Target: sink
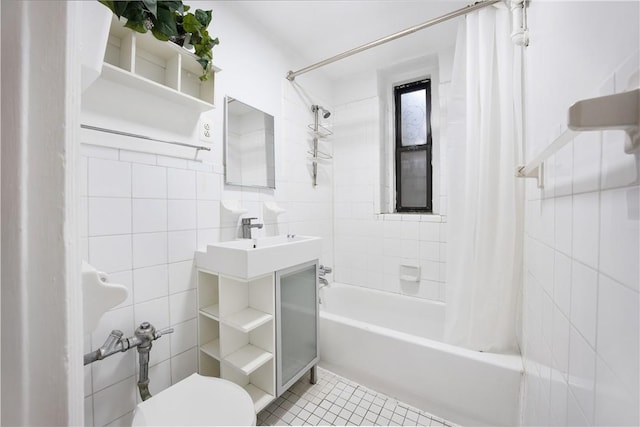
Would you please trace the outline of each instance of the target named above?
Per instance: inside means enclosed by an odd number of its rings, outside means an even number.
[[[214,272],[239,278],[248,279],[271,273],[275,271],[287,268],[309,261],[320,258],[322,247],[322,239],[314,236],[284,235],[251,239],[242,239],[208,245],[206,252],[196,252],[196,263],[198,267]]]

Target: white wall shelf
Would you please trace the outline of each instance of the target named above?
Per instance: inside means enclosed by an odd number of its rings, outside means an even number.
[[[200,350],[206,354],[217,360],[220,360],[220,340],[218,339],[214,339],[214,340],[206,343],[200,346]]]
[[[122,85],[128,87],[132,87],[164,99],[172,103],[201,112],[208,111],[216,107],[212,103],[199,99],[138,75],[108,63],[104,63],[101,76],[108,80]]]
[[[215,73],[221,70],[214,66],[208,79],[202,82],[199,78],[203,71],[194,54],[171,42],[163,42],[156,39],[150,32],[141,34],[124,27],[123,23],[114,16],[111,25],[102,71],[102,77],[127,87],[131,87],[167,100],[172,103],[200,112],[208,111],[214,108]]]
[[[259,311],[249,307],[225,318],[223,323],[241,331],[247,333],[273,319],[273,315]]]
[[[517,166],[516,176],[522,178],[537,178],[538,188],[544,188],[544,162],[568,143],[572,141],[578,132],[587,131],[616,130],[626,131],[627,135],[624,148],[625,153],[633,155],[640,148],[640,89],[636,88],[625,92],[577,101],[568,110],[567,128],[558,136],[541,152],[532,160],[525,165]]]
[[[200,309],[200,314],[201,314],[215,320],[219,320],[219,304],[213,304],[211,305]]]
[[[224,359],[225,363],[226,363],[238,370],[245,375],[249,375],[269,361],[273,359],[273,354],[253,345],[249,344],[228,355]]]

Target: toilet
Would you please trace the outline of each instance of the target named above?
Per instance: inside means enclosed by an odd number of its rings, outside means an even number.
[[[239,425],[256,426],[256,417],[253,402],[246,390],[234,383],[219,378],[207,377],[195,373],[190,376],[137,405],[133,419],[132,426],[174,426],[178,425],[207,426]]]

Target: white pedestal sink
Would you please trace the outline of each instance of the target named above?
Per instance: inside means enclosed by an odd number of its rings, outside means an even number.
[[[249,239],[243,239],[208,245],[206,252],[196,252],[196,263],[198,267],[214,272],[243,279],[248,279],[271,273],[309,261],[320,258],[322,250],[322,238],[310,236],[288,235]]]

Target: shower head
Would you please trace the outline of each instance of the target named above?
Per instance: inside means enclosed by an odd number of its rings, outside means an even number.
[[[322,117],[326,119],[326,118],[330,117],[331,114],[332,113],[321,106],[317,105],[312,105],[311,109],[312,109],[313,112],[322,111]]]

